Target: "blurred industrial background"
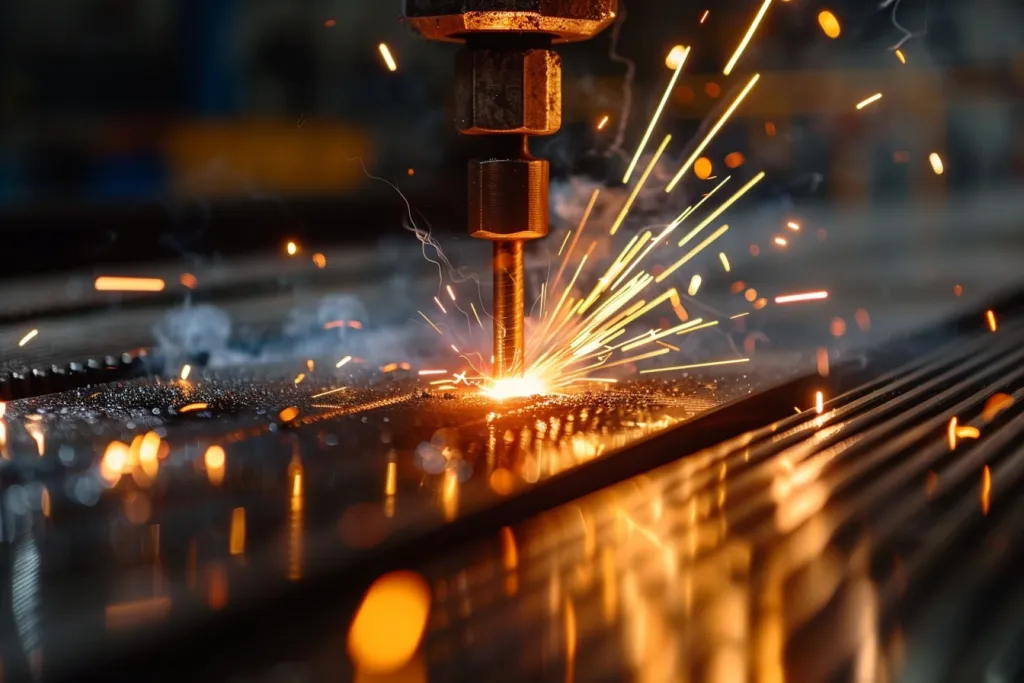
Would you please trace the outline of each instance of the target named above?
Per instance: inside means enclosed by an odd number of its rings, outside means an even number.
[[[394,182],[438,231],[461,234],[466,148],[451,126],[453,47],[427,43],[401,22],[398,0],[8,0],[0,5],[0,228],[7,243],[50,247],[49,258],[12,264],[7,274],[123,260],[173,258],[188,250],[251,250],[277,244],[284,233],[340,243],[400,230],[405,207],[393,190],[367,174]],[[794,0],[773,10],[740,70],[762,72],[762,83],[708,154],[714,163],[747,163],[768,171],[774,193],[851,209],[902,198],[941,203],[945,197],[1004,186],[1024,176],[1024,9],[1014,0],[834,1],[829,7],[841,21],[842,35],[833,41],[817,25],[818,7]],[[618,177],[670,75],[664,57],[675,43],[698,46],[666,113],[664,126],[686,141],[731,92],[719,69],[755,10],[751,2],[731,0],[705,6],[680,1],[627,0],[619,26],[592,42],[565,48],[565,123],[561,134],[534,146],[560,177],[584,173],[603,183]],[[885,92],[884,106],[860,113],[852,105],[875,90]],[[390,72],[377,48],[387,43],[398,66]],[[933,151],[945,160],[941,177],[926,160]],[[904,65],[892,49],[903,41]]]

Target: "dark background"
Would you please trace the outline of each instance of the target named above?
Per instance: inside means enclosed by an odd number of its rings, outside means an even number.
[[[330,246],[400,234],[405,205],[392,188],[367,174],[394,182],[439,234],[462,234],[465,160],[473,151],[450,125],[454,46],[424,41],[403,24],[399,0],[376,2],[301,0],[8,0],[0,5],[0,234],[9,252],[32,256],[5,260],[4,276],[114,263],[165,260],[192,253],[233,253],[278,247],[285,235]],[[1015,0],[907,0],[884,7],[861,0],[836,0],[826,5],[842,20],[842,37],[830,41],[817,26],[818,2],[776,2],[733,76],[721,77],[721,69],[760,3],[755,0],[715,2],[705,25],[697,23],[705,5],[651,0],[624,0],[621,24],[588,43],[566,46],[564,122],[560,135],[533,143],[534,152],[551,159],[556,178],[584,175],[614,184],[641,134],[668,78],[663,56],[678,42],[696,47],[661,126],[677,135],[669,155],[679,157],[705,117],[756,69],[766,78],[707,153],[717,166],[728,152],[741,151],[750,170],[766,169],[773,183],[762,192],[853,210],[907,198],[937,206],[954,197],[1018,183],[1024,174],[1024,15]],[[895,4],[899,23],[915,33],[902,47],[909,63],[900,65],[891,49],[904,36],[892,21]],[[886,93],[880,105],[858,113],[852,105],[878,89]],[[386,70],[376,47],[383,40],[400,64],[396,74]],[[937,178],[926,161],[930,151],[941,152],[947,171]],[[627,84],[634,104],[622,129]],[[612,116],[604,131],[594,129],[603,114]],[[707,95],[711,82],[722,89],[718,98]],[[768,121],[777,127],[777,136],[765,135]]]

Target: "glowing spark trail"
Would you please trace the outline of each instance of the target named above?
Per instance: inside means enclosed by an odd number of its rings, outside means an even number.
[[[879,100],[883,97],[882,93],[877,93],[859,102],[856,106],[856,110],[861,110]]]
[[[933,170],[936,175],[942,175],[944,171],[944,167],[943,162],[939,154],[933,152],[929,156],[929,161]]]
[[[347,387],[341,387],[334,389],[313,395],[311,398],[315,399],[341,392],[347,389]]]
[[[727,273],[731,271],[730,263],[727,256],[724,252],[720,252],[719,257],[722,264],[723,268]]]
[[[682,247],[695,237],[700,232],[714,221],[723,213],[761,181],[765,176],[765,172],[760,172],[720,206],[685,236],[679,241],[678,246]]]
[[[675,70],[668,86],[659,105],[625,174],[623,177],[623,183],[627,183],[638,163],[643,151],[648,143],[655,127],[664,109],[673,90],[691,49],[687,46]]]
[[[191,372],[191,367],[189,364],[185,364],[182,368],[180,374],[180,379],[183,381],[187,380]]]
[[[716,240],[728,230],[729,225],[723,225],[684,256],[656,277],[656,282],[660,283],[670,275],[704,250],[708,246]]]
[[[749,362],[749,357],[740,359],[721,361],[678,366],[665,368],[657,368],[641,370],[639,374],[651,374],[663,372],[678,371],[703,368],[742,363]]]
[[[609,235],[615,235],[624,220],[628,214],[636,198],[648,179],[650,175],[671,139],[671,135],[666,135],[663,141],[652,158],[635,187],[633,189],[627,200],[610,229]]]
[[[19,347],[23,347],[27,344],[39,334],[38,329],[33,329],[21,338],[18,345]]]
[[[825,291],[815,291],[817,292],[812,292],[788,295],[783,295],[775,297],[775,304],[783,304],[827,299],[829,294]]]
[[[434,300],[435,302],[442,312],[442,313],[447,314],[446,310],[437,297],[435,295]]]
[[[690,297],[695,296],[698,292],[702,282],[702,278],[698,273],[692,276],[687,292]]]
[[[730,75],[737,62],[749,43],[752,37],[762,20],[770,5],[773,0],[765,0],[754,19],[751,25],[724,69],[723,74],[727,76]]]
[[[985,316],[986,314],[986,320],[989,328],[992,333],[997,332],[997,323],[995,313],[991,310],[987,310]]]
[[[345,356],[336,364],[336,368],[341,368],[352,360],[352,356]]]
[[[425,314],[420,311],[418,312],[438,334],[443,335],[441,331]]]
[[[599,121],[596,127],[597,131],[603,130],[609,121],[609,115],[604,115]]]
[[[384,43],[379,43],[378,49],[387,67],[390,72],[396,72],[398,68],[397,64],[394,59],[388,46]]]
[[[94,285],[96,291],[131,292],[156,292],[163,291],[165,287],[165,281],[157,278],[102,276],[96,279]]]
[[[666,187],[666,192],[671,192],[696,160],[721,129],[759,80],[760,74],[755,74],[719,120],[712,128]]]
[[[451,285],[446,285],[446,289],[449,296],[453,302],[456,301],[456,297]]]

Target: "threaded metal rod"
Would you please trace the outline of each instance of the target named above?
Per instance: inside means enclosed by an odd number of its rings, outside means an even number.
[[[497,379],[521,376],[524,370],[524,275],[523,242],[499,240],[493,243],[493,265],[494,373]]]

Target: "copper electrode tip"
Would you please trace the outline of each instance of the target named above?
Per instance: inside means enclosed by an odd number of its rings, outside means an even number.
[[[548,233],[549,163],[530,156],[527,137],[554,134],[561,126],[561,58],[549,48],[552,44],[584,40],[596,35],[614,21],[619,0],[405,0],[405,18],[415,29],[430,39],[467,43],[456,59],[456,126],[461,133],[489,141],[490,150],[483,158],[469,162],[469,233],[476,237],[493,241],[493,260],[494,374],[497,379],[523,375],[525,368],[524,306],[525,294],[523,253],[524,241],[544,237]]]

